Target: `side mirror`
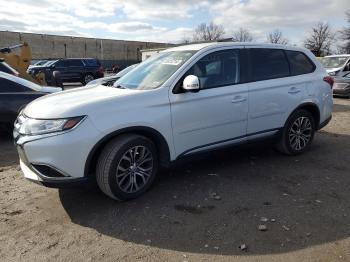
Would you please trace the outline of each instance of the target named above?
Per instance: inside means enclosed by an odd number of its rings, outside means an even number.
[[[193,75],[189,75],[184,79],[183,84],[183,89],[190,92],[198,92],[200,89],[200,83],[198,77]]]

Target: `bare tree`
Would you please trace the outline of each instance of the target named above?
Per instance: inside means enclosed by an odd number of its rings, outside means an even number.
[[[249,42],[253,41],[253,37],[249,30],[244,28],[239,28],[237,31],[233,32],[232,41],[237,42]]]
[[[184,35],[180,41],[179,43],[182,44],[189,44],[193,41],[190,40],[192,39]]]
[[[280,44],[287,45],[289,41],[288,40],[288,39],[283,37],[283,33],[278,29],[275,29],[275,30],[269,33],[268,33],[267,37],[267,41],[270,43],[276,44]]]
[[[345,41],[344,42],[344,44],[340,47],[341,51],[346,53],[350,53],[350,11],[346,12],[347,19],[348,23],[349,23],[347,27],[340,31],[341,40]]]
[[[304,46],[310,50],[317,56],[321,56],[329,54],[331,50],[332,41],[334,40],[335,36],[336,35],[332,32],[328,23],[320,22],[315,26],[313,27],[311,31],[311,35],[304,40]]]
[[[193,40],[197,42],[200,41],[208,41],[219,40],[225,33],[224,29],[222,25],[218,25],[213,22],[209,23],[210,24],[203,23],[199,25],[198,25],[194,32],[193,39]]]

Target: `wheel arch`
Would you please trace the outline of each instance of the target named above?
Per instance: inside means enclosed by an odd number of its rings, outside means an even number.
[[[311,113],[314,118],[316,127],[315,125],[316,130],[318,130],[320,125],[320,111],[318,105],[312,102],[306,102],[301,104],[296,108],[295,108],[292,112],[288,117],[285,123],[286,124],[290,116],[294,114],[297,111],[302,109],[306,110]]]
[[[118,136],[124,134],[136,134],[144,136],[148,138],[155,143],[155,145],[158,151],[159,164],[164,167],[168,167],[170,163],[170,151],[169,146],[166,140],[163,135],[156,130],[152,128],[143,126],[135,126],[133,127],[129,127],[118,130],[108,134],[98,141],[91,150],[88,155],[87,159],[85,163],[84,172],[84,177],[91,177],[94,173],[95,167],[96,169],[97,160],[101,152],[107,143]]]

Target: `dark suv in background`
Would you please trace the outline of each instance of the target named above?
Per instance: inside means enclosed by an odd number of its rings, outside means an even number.
[[[51,63],[47,63],[42,66],[35,66],[28,69],[28,73],[34,75],[40,72],[44,72],[47,79],[50,79],[54,71],[60,72],[60,77],[62,82],[80,82],[84,85],[93,80],[99,78],[104,77],[104,69],[98,59],[88,58],[73,58],[69,59],[62,59],[51,61]]]

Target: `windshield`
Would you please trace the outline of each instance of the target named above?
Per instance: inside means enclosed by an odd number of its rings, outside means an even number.
[[[39,61],[34,64],[36,66],[42,65],[48,62],[45,60],[41,60],[43,61]]]
[[[338,68],[343,66],[349,58],[350,57],[345,56],[341,57],[342,56],[338,57],[326,57],[320,58],[320,61],[322,65],[326,68]]]
[[[125,75],[138,65],[139,64],[135,64],[133,65],[132,65],[128,67],[127,67],[116,74],[115,76],[120,78],[121,77]]]
[[[127,74],[114,83],[114,87],[133,89],[140,89],[145,90],[154,89],[159,87],[185,63],[196,51],[172,51],[168,52],[163,52],[155,55],[149,58]]]
[[[50,60],[52,61],[47,61],[47,62],[42,65],[44,66],[50,66],[59,60]]]

